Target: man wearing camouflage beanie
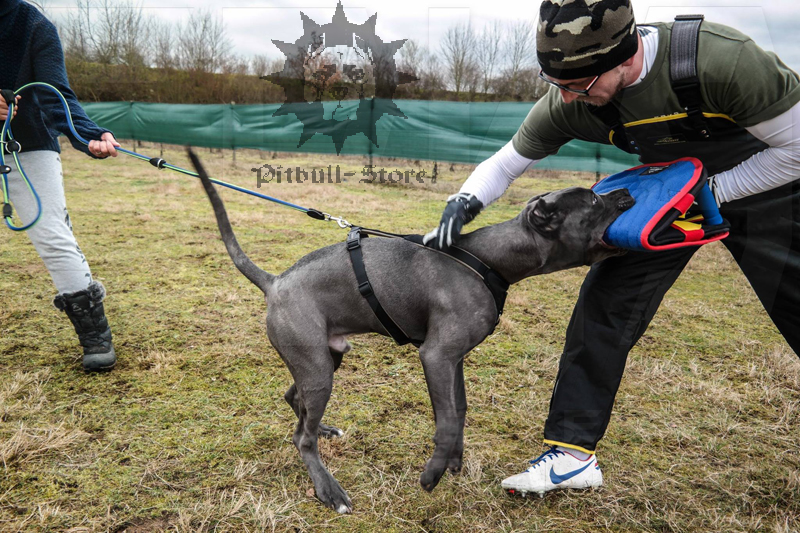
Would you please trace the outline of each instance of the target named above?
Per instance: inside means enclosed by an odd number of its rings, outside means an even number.
[[[730,27],[709,22],[696,15],[680,16],[673,22],[637,26],[629,0],[547,0],[541,4],[536,36],[541,78],[553,87],[536,103],[511,141],[493,156],[479,165],[448,203],[439,226],[424,237],[427,245],[442,250],[455,243],[461,227],[497,198],[523,172],[573,139],[614,145],[648,164],[691,156],[702,160],[721,213],[731,224],[730,235],[722,241],[744,273],[777,328],[797,354],[800,347],[800,197],[800,78],[773,53],[762,50],[747,36]],[[598,487],[604,481],[594,453],[606,430],[629,351],[642,336],[662,300],[697,248],[686,247],[660,252],[630,252],[593,265],[584,282],[569,325],[543,436],[548,448],[522,473],[505,479],[501,484],[510,494],[543,493],[553,489]]]

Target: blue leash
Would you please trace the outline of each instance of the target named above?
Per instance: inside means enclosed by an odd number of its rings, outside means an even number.
[[[2,176],[3,202],[2,215],[8,228],[14,231],[24,231],[35,225],[41,217],[42,207],[40,198],[20,163],[18,154],[22,150],[19,142],[14,139],[10,126],[15,106],[15,95],[10,91],[3,91],[3,98],[8,102],[8,115],[0,132],[0,172]],[[16,226],[11,221],[13,211],[9,196],[8,175],[12,170],[5,162],[4,154],[8,150],[11,154],[24,181],[37,204],[37,214],[33,221],[23,226]]]
[[[15,105],[15,96],[27,89],[33,87],[43,87],[55,93],[63,106],[70,130],[77,140],[88,146],[89,142],[79,135],[74,126],[68,103],[62,93],[55,87],[49,84],[41,82],[34,82],[25,85],[13,92],[9,90],[2,91],[4,99],[8,102],[8,115],[0,132],[0,174],[2,174],[3,202],[2,215],[7,226],[14,231],[22,231],[30,228],[37,223],[41,216],[42,208],[40,199],[33,185],[25,173],[19,160],[18,155],[22,148],[19,142],[14,139],[11,129],[11,122]],[[32,196],[37,200],[37,215],[33,221],[23,226],[16,226],[11,222],[12,210],[8,192],[8,175],[12,169],[5,164],[4,151],[11,153],[18,169]],[[334,221],[342,228],[353,227],[350,223],[340,217],[336,217],[316,209],[307,208],[266,195],[216,179],[209,179],[213,183],[303,212],[315,220]],[[165,168],[191,176],[199,178],[197,173],[170,164],[160,158],[150,158],[136,152],[117,147],[118,151],[147,162],[160,170]]]

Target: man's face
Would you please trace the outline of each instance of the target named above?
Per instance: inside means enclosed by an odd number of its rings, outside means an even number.
[[[616,68],[602,74],[592,86],[588,96],[582,95],[559,89],[563,101],[568,104],[574,101],[583,102],[595,106],[602,106],[610,102],[626,85],[622,68],[616,66]],[[554,78],[549,78],[553,81],[560,84],[577,90],[586,89],[595,77],[591,77],[574,80],[566,80]]]

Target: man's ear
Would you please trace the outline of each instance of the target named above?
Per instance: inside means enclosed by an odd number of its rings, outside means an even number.
[[[563,216],[553,203],[549,203],[545,198],[537,198],[535,202],[533,200],[529,203],[528,220],[534,230],[538,233],[544,236],[549,237],[553,236],[558,230],[563,220]]]

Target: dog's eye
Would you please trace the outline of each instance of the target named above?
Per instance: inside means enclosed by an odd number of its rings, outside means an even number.
[[[598,200],[598,196],[596,195],[594,195],[592,199],[592,204],[594,205],[596,204]]]

